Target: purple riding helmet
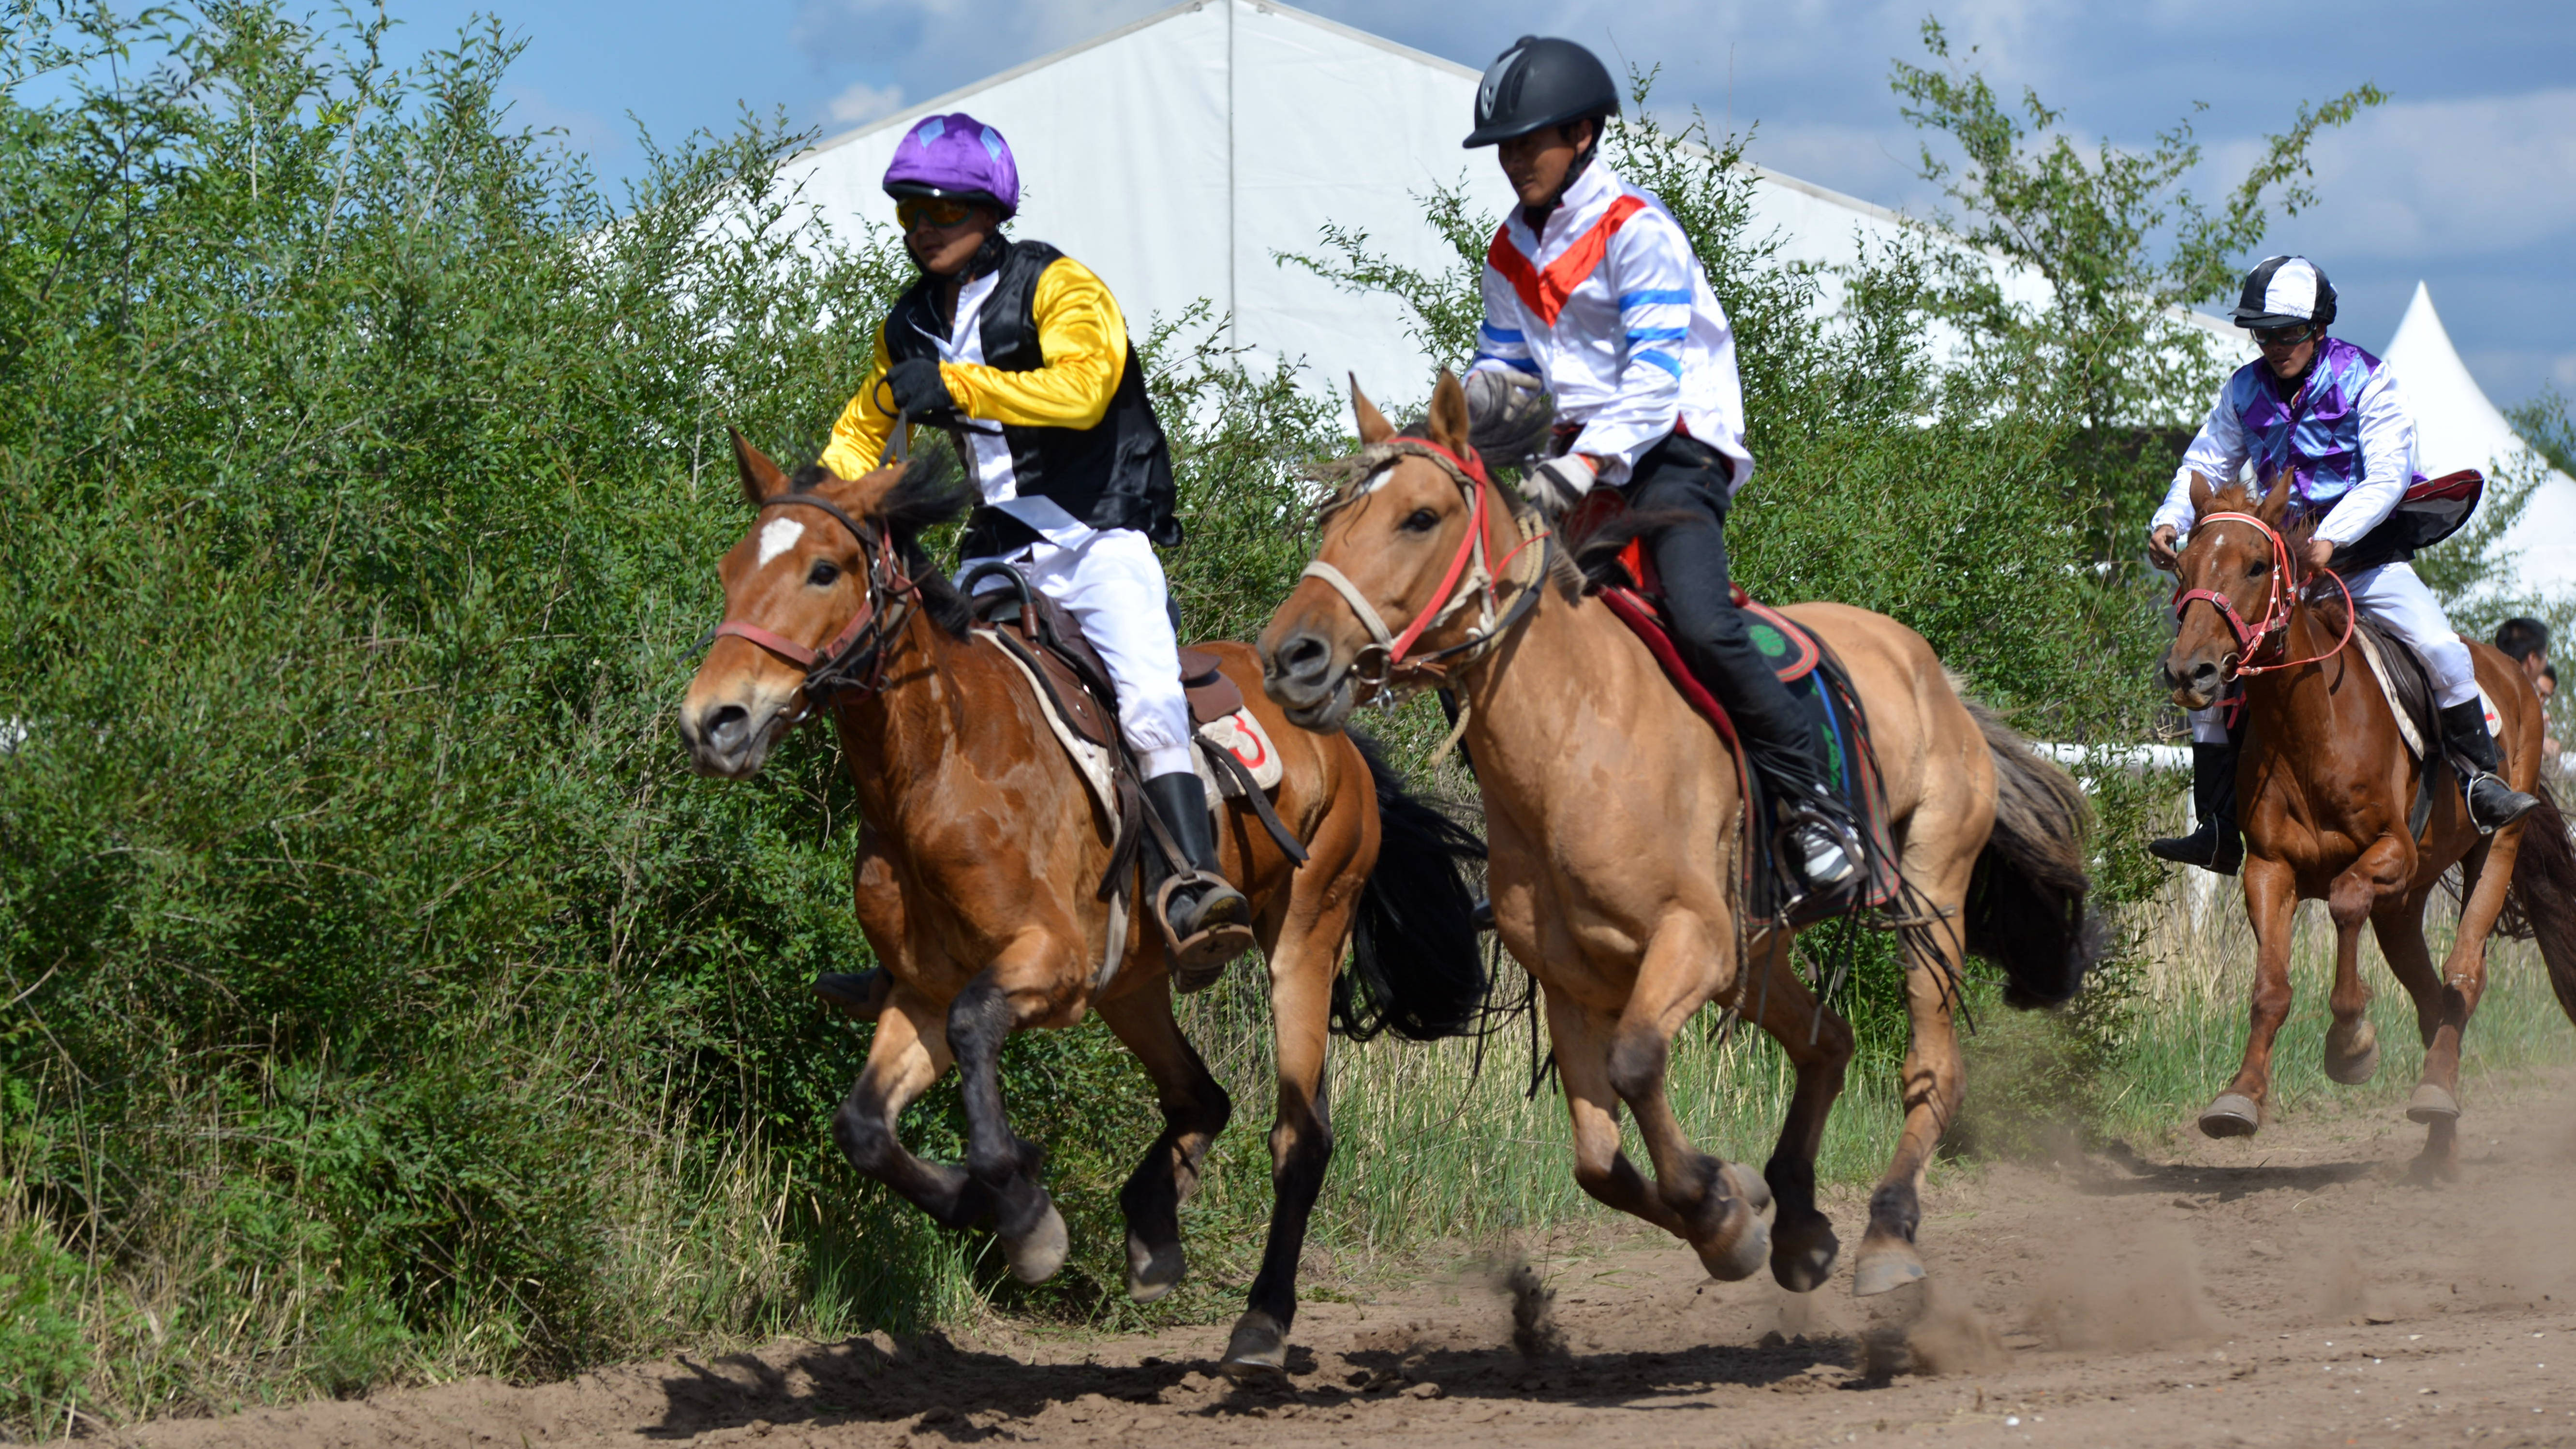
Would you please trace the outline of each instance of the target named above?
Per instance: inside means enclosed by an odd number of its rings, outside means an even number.
[[[1020,195],[1015,159],[1000,132],[963,112],[926,117],[914,123],[899,144],[882,182],[884,192],[894,197],[947,198],[995,205],[1005,219],[1015,214]]]

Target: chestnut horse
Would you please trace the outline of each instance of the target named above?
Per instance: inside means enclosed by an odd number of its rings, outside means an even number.
[[[1067,1229],[1040,1181],[1041,1148],[1018,1137],[1007,1120],[998,1057],[1005,1037],[1026,1027],[1069,1027],[1096,1010],[1154,1079],[1165,1127],[1122,1191],[1131,1295],[1152,1302],[1180,1281],[1185,1263],[1177,1216],[1231,1102],[1176,1024],[1160,934],[1136,910],[1117,944],[1105,939],[1118,917],[1099,897],[1116,833],[1038,711],[1033,687],[1000,646],[969,631],[966,605],[915,540],[966,507],[941,458],[845,481],[811,468],[792,481],[736,436],[741,486],[759,524],[723,557],[724,622],[680,709],[680,731],[699,773],[737,780],[757,773],[774,744],[810,713],[830,712],[865,820],[853,872],[857,915],[883,973],[867,1063],[832,1127],[849,1160],[951,1228],[993,1220],[1014,1275],[1033,1283],[1055,1274],[1068,1250]],[[1278,1074],[1273,1217],[1261,1267],[1225,1355],[1231,1372],[1276,1370],[1283,1365],[1302,1239],[1333,1146],[1324,1081],[1328,1029],[1391,1030],[1420,1039],[1461,1032],[1479,1018],[1487,989],[1462,862],[1478,852],[1473,837],[1412,798],[1351,739],[1295,728],[1257,693],[1250,649],[1211,645],[1266,727],[1284,766],[1275,810],[1308,854],[1297,866],[1240,804],[1228,804],[1219,830],[1227,874],[1254,903],[1256,937],[1267,959]],[[898,1139],[899,1117],[954,1061],[960,1070],[969,1141],[965,1169],[919,1160]],[[1357,923],[1356,990],[1340,968]]]
[[[2438,1176],[2455,1173],[2461,1039],[2484,990],[2486,940],[2509,903],[2536,935],[2561,1003],[2576,1017],[2576,867],[2563,818],[2538,781],[2542,726],[2540,701],[2520,670],[2490,645],[2469,641],[2479,682],[2503,719],[2497,737],[2507,784],[2543,796],[2542,808],[2487,837],[2475,830],[2447,761],[2416,761],[2340,607],[2310,604],[2298,561],[2314,520],[2282,525],[2294,491],[2281,479],[2259,498],[2241,484],[2218,491],[2196,474],[2190,491],[2198,521],[2175,567],[2180,589],[2225,596],[2247,636],[2216,607],[2184,608],[2161,670],[2178,706],[2205,709],[2232,679],[2243,677],[2250,734],[2239,764],[2239,815],[2247,850],[2241,880],[2258,951],[2249,1034],[2240,1071],[2198,1120],[2209,1137],[2254,1135],[2266,1115],[2272,1046],[2292,1002],[2288,968],[2297,901],[2325,900],[2338,935],[2324,1067],[2331,1080],[2356,1085],[2374,1076],[2379,1057],[2357,961],[2361,927],[2369,922],[2391,970],[2413,999],[2426,1056],[2407,1116],[2429,1128],[2419,1167]],[[2454,945],[2437,975],[2422,929],[2425,904],[2455,863],[2465,887]],[[2408,826],[2424,769],[2439,770],[2421,839]]]
[[[1536,525],[1474,459],[1461,385],[1442,372],[1427,421],[1402,438],[1354,387],[1362,454],[1323,522],[1316,562],[1259,639],[1267,690],[1300,725],[1328,729],[1383,691],[1443,684],[1468,710],[1463,734],[1485,802],[1495,928],[1538,982],[1572,1122],[1577,1182],[1594,1197],[1684,1238],[1715,1278],[1742,1279],[1768,1260],[1779,1283],[1802,1293],[1826,1281],[1840,1244],[1813,1198],[1813,1160],[1853,1048],[1848,1026],[1818,1003],[1790,964],[1791,932],[1742,915],[1742,800],[1735,757],[1610,608],[1584,598],[1574,569],[1522,540]],[[1921,916],[1903,935],[1912,1039],[1903,1072],[1904,1127],[1855,1261],[1855,1292],[1880,1293],[1924,1276],[1914,1243],[1921,1178],[1962,1097],[1963,1077],[1953,1026],[1963,950],[2000,959],[2022,1005],[2071,997],[2088,963],[2081,797],[2072,780],[1958,695],[1926,641],[1890,618],[1817,602],[1786,611],[1830,645],[1865,702],[1903,866]],[[1783,1136],[1761,1175],[1701,1152],[1688,1140],[1665,1094],[1670,1039],[1709,1002],[1733,1006],[1779,1041],[1797,1077]],[[1651,1185],[1621,1153],[1620,1104],[1634,1112],[1654,1172]]]

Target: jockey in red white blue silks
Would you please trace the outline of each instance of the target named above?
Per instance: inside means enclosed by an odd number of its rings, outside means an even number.
[[[2263,480],[2288,474],[2298,509],[2317,519],[2306,563],[2320,568],[2342,550],[2346,583],[2357,609],[2402,640],[2426,661],[2436,692],[2445,751],[2473,768],[2465,782],[2472,821],[2486,831],[2510,824],[2538,804],[2497,777],[2498,753],[2485,721],[2470,653],[2391,532],[2375,535],[2416,480],[2414,422],[2398,380],[2384,361],[2325,331],[2335,316],[2336,294],[2320,269],[2304,257],[2276,256],[2261,262],[2247,277],[2233,320],[2250,331],[2263,356],[2235,371],[2181,461],[2168,496],[2150,523],[2149,556],[2168,569],[2180,551],[2178,535],[2196,520],[2190,491],[2194,475],[2226,487],[2249,462]],[[2242,861],[2242,841],[2233,811],[2241,730],[2230,734],[2217,707],[2193,712],[2196,832],[2150,843],[2161,858],[2233,875]]]
[[[1752,474],[1732,330],[1683,231],[1659,198],[1623,182],[1596,154],[1605,120],[1619,111],[1617,88],[1596,56],[1572,41],[1524,36],[1494,62],[1480,82],[1470,148],[1493,145],[1521,203],[1497,233],[1481,277],[1485,315],[1466,385],[1476,432],[1509,432],[1508,418],[1555,406],[1555,455],[1526,473],[1522,491],[1551,516],[1572,508],[1593,487],[1620,488],[1631,508],[1674,517],[1645,538],[1662,584],[1676,644],[1693,670],[1730,714],[1749,756],[1778,800],[1791,864],[1812,891],[1836,891],[1859,878],[1858,844],[1794,702],[1752,640],[1730,593],[1723,526],[1733,495]]]
[[[983,496],[961,539],[962,571],[999,560],[1072,615],[1112,676],[1122,734],[1145,774],[1144,792],[1193,869],[1167,903],[1172,939],[1234,943],[1231,951],[1180,963],[1206,970],[1250,943],[1248,901],[1222,877],[1207,797],[1189,752],[1191,730],[1165,576],[1152,546],[1180,542],[1170,455],[1118,304],[1097,275],[1043,242],[1009,240],[1000,230],[1020,200],[1015,159],[1000,132],[961,112],[913,122],[884,176],[909,253],[923,273],[876,331],[872,370],[839,419],[820,462],[835,475],[854,478],[880,466],[896,426],[923,420],[949,429]]]

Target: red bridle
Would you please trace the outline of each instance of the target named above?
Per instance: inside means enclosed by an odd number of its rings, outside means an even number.
[[[2350,640],[2354,626],[2354,611],[2348,587],[2332,569],[2320,569],[2346,596],[2344,632],[2332,648],[2311,658],[2257,665],[2245,662],[2286,630],[2296,610],[2297,588],[2284,586],[2292,560],[2285,540],[2277,530],[2252,514],[2220,511],[2201,518],[2195,527],[2205,527],[2224,522],[2244,523],[2257,529],[2267,540],[2273,556],[2262,623],[2249,627],[2228,595],[2212,589],[2177,587],[2171,604],[2178,618],[2194,601],[2209,601],[2236,639],[2237,649],[2222,665],[2222,678],[2232,680],[2322,661],[2340,652]]]
[[[804,670],[808,709],[842,695],[870,693],[881,685],[884,642],[903,621],[903,615],[888,613],[881,605],[881,597],[916,594],[918,584],[901,574],[890,537],[881,530],[870,530],[827,499],[801,494],[785,494],[763,501],[761,509],[779,506],[807,506],[826,512],[852,534],[866,560],[865,596],[858,611],[836,635],[817,651],[760,626],[727,618],[708,634],[707,643],[722,637],[739,637]],[[870,666],[865,678],[856,677],[850,668],[864,653]]]

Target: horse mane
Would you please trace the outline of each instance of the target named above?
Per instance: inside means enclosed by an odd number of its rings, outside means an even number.
[[[1371,458],[1366,448],[1357,452],[1321,462],[1306,470],[1308,478],[1331,485],[1331,490],[1318,504],[1315,515],[1318,524],[1359,496],[1359,488],[1381,469],[1367,466]],[[1587,581],[1561,536],[1558,547],[1547,550],[1547,575],[1568,603],[1580,603]],[[1499,486],[1495,489],[1517,527],[1532,509],[1516,488]],[[1435,444],[1426,416],[1413,419],[1396,430],[1391,437]],[[1485,451],[1471,443],[1481,457]]]
[[[922,609],[951,637],[965,638],[972,621],[970,604],[918,540],[923,532],[962,517],[976,497],[960,480],[949,452],[938,450],[919,455],[904,466],[902,474],[880,494],[864,516],[885,530],[908,576],[914,581]],[[818,462],[803,466],[790,480],[791,492],[808,493],[835,477]]]

